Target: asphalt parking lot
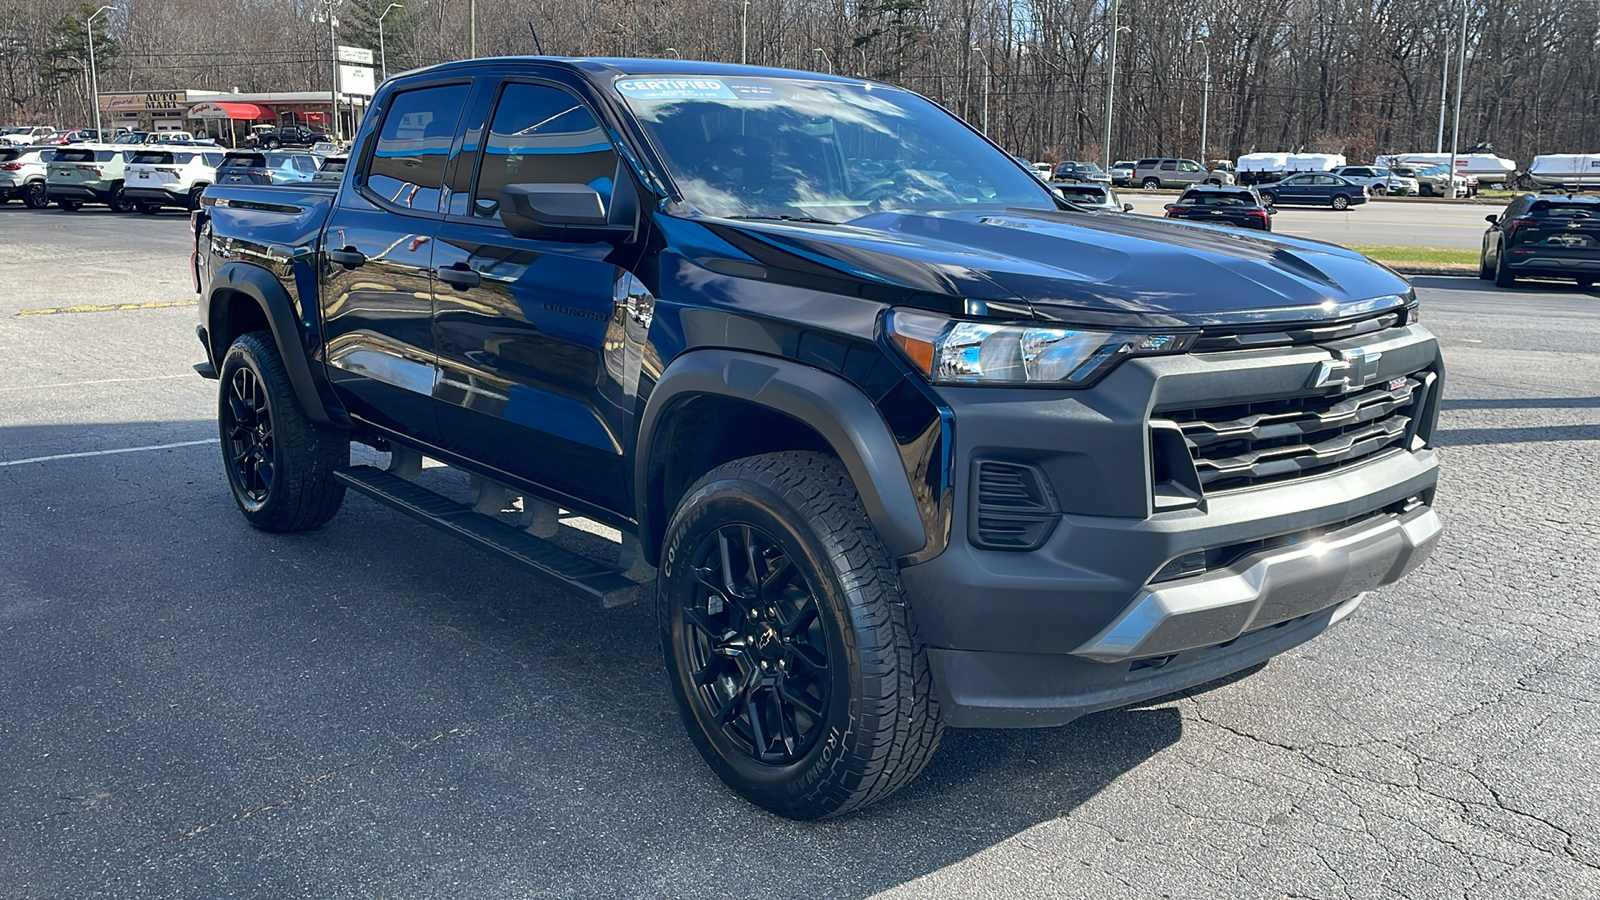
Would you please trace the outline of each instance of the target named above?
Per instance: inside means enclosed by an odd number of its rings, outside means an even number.
[[[1550,284],[1503,292],[1475,279],[1417,278],[1425,323],[1441,337],[1449,368],[1439,509],[1448,529],[1435,558],[1400,586],[1375,593],[1348,622],[1249,676],[1202,692],[1038,731],[951,731],[925,775],[891,800],[837,822],[799,825],[758,811],[724,789],[690,746],[666,692],[650,608],[598,609],[356,495],[322,532],[285,537],[252,532],[235,511],[216,456],[213,383],[198,378],[185,218],[27,211],[11,203],[0,212],[0,508],[0,896],[10,898],[1043,897],[1301,898],[1600,897],[1600,657],[1600,524],[1600,292]]]

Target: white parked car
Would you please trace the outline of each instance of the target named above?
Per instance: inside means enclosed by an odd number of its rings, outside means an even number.
[[[1371,194],[1381,197],[1388,194],[1403,195],[1416,195],[1419,191],[1419,183],[1417,179],[1400,175],[1383,166],[1346,165],[1333,169],[1332,173],[1353,182],[1366,186]]]
[[[48,165],[56,150],[50,147],[12,147],[0,145],[0,202],[6,202],[12,199],[20,199],[31,209],[42,209],[48,206],[47,180]]]
[[[26,146],[38,143],[46,136],[57,130],[47,126],[10,126],[0,129],[0,143],[16,146]]]
[[[318,183],[332,183],[336,184],[342,181],[347,162],[347,155],[332,155],[324,158],[319,169],[312,177],[312,181]]]
[[[175,146],[170,148],[153,147],[132,152],[124,177],[124,194],[142,213],[153,215],[164,207],[179,207],[191,210],[197,209],[205,188],[215,182],[217,168],[225,154],[220,150],[189,149]]]

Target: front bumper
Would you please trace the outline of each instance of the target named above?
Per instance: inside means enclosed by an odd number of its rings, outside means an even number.
[[[1436,340],[1421,326],[1411,324],[1359,342],[1380,360],[1379,381],[1419,372],[1435,373],[1428,397],[1416,399],[1414,442],[1323,473],[1208,493],[1188,506],[1171,506],[1155,475],[1158,409],[1304,395],[1308,376],[1331,355],[1321,346],[1130,360],[1091,390],[1061,394],[976,388],[941,390],[955,417],[955,483],[950,545],[940,556],[900,571],[924,640],[938,661],[934,674],[950,723],[978,727],[1061,724],[1083,714],[1187,687],[1256,663],[1325,629],[1342,603],[1400,578],[1424,561],[1437,542],[1441,526],[1430,506],[1438,478],[1436,453],[1428,444],[1443,377]],[[1059,516],[1033,551],[986,550],[974,536],[978,462],[997,460],[1034,467],[1058,502]],[[1201,575],[1159,575],[1170,562],[1205,553],[1209,564]],[[1278,637],[1250,637],[1265,630]]]

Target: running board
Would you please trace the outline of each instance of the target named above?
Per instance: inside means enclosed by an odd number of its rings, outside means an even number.
[[[377,467],[361,465],[337,470],[336,479],[384,504],[484,549],[505,556],[542,576],[599,601],[604,607],[620,606],[638,599],[645,587],[625,577],[621,570],[581,556],[518,528],[477,512],[466,506]]]

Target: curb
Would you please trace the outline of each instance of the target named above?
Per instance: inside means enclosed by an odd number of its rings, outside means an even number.
[[[1374,260],[1398,273],[1407,276],[1472,276],[1477,273],[1472,266],[1456,266],[1404,264],[1398,264],[1384,263],[1380,260]]]

